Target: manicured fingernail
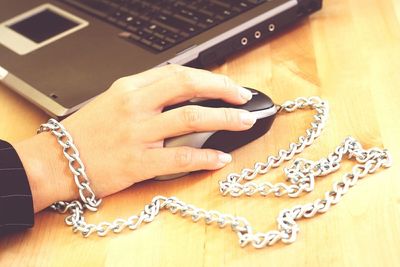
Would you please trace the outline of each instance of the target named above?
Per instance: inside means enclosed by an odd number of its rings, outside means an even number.
[[[248,101],[252,98],[252,94],[250,90],[244,88],[239,86],[239,89],[240,95],[244,100]]]
[[[224,153],[220,153],[218,156],[219,159],[221,163],[226,164],[231,162],[232,160],[232,156],[230,154]]]
[[[253,113],[249,112],[243,112],[241,113],[240,114],[240,118],[242,123],[248,125],[252,125],[256,122],[257,118],[256,117]]]

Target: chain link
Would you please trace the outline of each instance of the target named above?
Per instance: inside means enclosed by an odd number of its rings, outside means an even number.
[[[299,229],[296,220],[313,217],[319,213],[324,213],[333,205],[337,204],[350,188],[356,184],[358,180],[382,167],[387,168],[391,166],[391,157],[386,149],[374,148],[366,150],[362,148],[361,144],[351,137],[346,138],[343,143],[336,148],[334,152],[316,162],[300,158],[296,159],[289,168],[283,168],[289,184],[264,182],[258,184],[252,181],[255,177],[281,165],[284,161],[288,161],[301,152],[319,136],[326,123],[329,109],[326,102],[317,97],[305,98],[301,97],[293,101],[288,101],[278,107],[279,112],[292,112],[296,110],[309,108],[315,110],[314,120],[304,136],[299,137],[297,142],[291,143],[287,150],[281,149],[276,156],[269,156],[266,162],[257,162],[252,169],[243,169],[241,173],[230,173],[225,180],[219,182],[220,193],[225,196],[229,194],[234,197],[239,197],[243,195],[251,196],[257,194],[264,196],[273,195],[278,197],[286,194],[290,197],[298,197],[304,192],[310,192],[314,189],[316,177],[325,176],[339,169],[341,161],[345,155],[356,160],[357,164],[353,167],[352,171],[343,175],[342,180],[334,183],[332,189],[325,193],[325,197],[304,205],[298,205],[291,208],[282,210],[277,217],[277,229],[266,232],[255,232],[249,222],[244,218],[218,212],[214,210],[205,210],[186,203],[174,197],[155,196],[150,204],[146,205],[139,215],[134,215],[126,219],[117,219],[112,222],[102,222],[96,225],[87,223],[83,216],[85,208],[96,212],[102,199],[96,199],[78,152],[70,135],[60,123],[53,119],[41,126],[38,132],[49,131],[55,136],[62,148],[79,191],[80,200],[75,200],[71,202],[59,201],[50,207],[56,211],[69,214],[65,219],[66,224],[72,227],[74,232],[80,232],[86,237],[94,233],[104,237],[110,232],[119,233],[126,228],[133,230],[137,229],[143,222],[147,223],[152,222],[162,209],[168,210],[173,214],[177,213],[184,217],[189,217],[195,222],[202,220],[207,224],[215,224],[222,228],[229,226],[238,235],[239,243],[242,247],[250,244],[256,248],[261,248],[272,245],[279,241],[290,244],[296,240]]]

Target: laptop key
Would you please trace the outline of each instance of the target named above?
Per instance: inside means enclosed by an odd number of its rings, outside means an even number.
[[[139,30],[135,33],[138,35],[142,37],[143,38],[147,38],[152,35],[150,34],[149,33],[142,30]]]
[[[137,30],[138,32],[138,28],[134,26],[130,25],[128,25],[127,30],[132,33],[136,32]]]
[[[153,39],[152,47],[158,50],[158,51],[162,51],[172,46],[174,44],[172,43],[171,43],[165,40],[161,39],[155,39],[154,41]]]
[[[217,0],[210,0],[210,2],[223,7],[226,8],[230,8],[230,3],[227,3],[223,1]]]
[[[130,24],[137,27],[145,27],[147,24],[148,23],[144,20],[140,18],[134,18],[131,22]]]
[[[144,38],[143,38],[139,40],[141,41],[140,42],[148,46],[150,46],[152,43],[153,42]]]
[[[178,18],[167,15],[162,14],[158,16],[157,15],[156,19],[161,22],[173,28],[182,30],[188,32],[192,33],[196,31],[197,29],[197,27],[193,25],[189,24],[189,23]]]
[[[141,38],[141,36],[134,33],[132,33],[129,38],[135,41],[139,41]]]
[[[262,3],[267,1],[265,0],[246,0],[249,2],[256,5]]]
[[[170,43],[174,44],[178,41],[177,40],[167,36],[166,38],[165,36],[165,40],[169,42]]]

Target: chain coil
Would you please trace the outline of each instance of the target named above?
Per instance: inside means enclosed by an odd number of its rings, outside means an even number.
[[[277,217],[277,229],[266,232],[255,232],[249,222],[244,218],[218,212],[214,210],[205,210],[186,203],[174,197],[155,196],[138,215],[134,215],[126,219],[117,219],[112,222],[102,222],[96,225],[87,223],[83,215],[85,210],[96,211],[101,203],[101,199],[97,199],[91,187],[78,151],[71,136],[60,123],[53,119],[39,128],[38,133],[45,132],[52,132],[63,149],[63,153],[69,163],[69,167],[79,191],[80,200],[75,200],[71,202],[61,201],[54,203],[51,208],[60,213],[68,213],[64,223],[72,227],[74,232],[80,232],[86,237],[94,233],[100,236],[105,236],[110,232],[119,233],[126,228],[133,230],[137,229],[143,222],[147,223],[152,222],[161,210],[165,209],[174,214],[178,213],[184,217],[189,217],[195,222],[202,220],[207,224],[215,224],[222,228],[229,226],[237,234],[240,246],[244,247],[249,244],[256,248],[263,248],[274,244],[279,241],[286,243],[293,243],[297,238],[299,227],[296,221],[303,218],[311,218],[320,213],[325,213],[333,205],[337,204],[343,195],[362,178],[373,173],[382,167],[387,168],[391,166],[391,157],[386,149],[374,148],[366,150],[353,137],[348,137],[332,153],[316,162],[301,158],[296,159],[289,168],[283,168],[289,184],[280,182],[275,184],[268,182],[256,183],[252,181],[259,175],[267,173],[270,169],[280,166],[284,161],[288,161],[312,144],[315,139],[319,137],[327,121],[329,109],[327,103],[318,97],[301,97],[278,106],[278,112],[292,112],[296,110],[309,108],[315,110],[314,120],[304,136],[299,137],[297,142],[290,143],[288,150],[283,149],[279,151],[277,156],[269,156],[266,162],[256,162],[253,168],[245,168],[239,173],[230,173],[225,180],[219,182],[219,190],[223,196],[230,195],[234,197],[239,197],[243,195],[250,196],[257,194],[264,196],[273,195],[277,197],[285,195],[292,197],[298,197],[304,192],[312,192],[315,185],[315,178],[327,175],[339,169],[341,161],[345,155],[354,159],[357,163],[350,172],[343,175],[342,180],[334,183],[331,190],[325,193],[324,198],[315,200],[314,202],[282,210]]]

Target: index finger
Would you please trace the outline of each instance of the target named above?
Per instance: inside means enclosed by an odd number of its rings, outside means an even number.
[[[152,101],[145,101],[145,104],[150,105],[149,108],[158,109],[195,98],[206,98],[221,99],[227,102],[240,105],[245,103],[252,98],[252,93],[248,90],[240,86],[225,75],[217,74],[204,70],[187,68],[185,70],[173,73],[170,76],[160,80],[138,90],[136,93],[143,94],[142,99],[153,98]]]

